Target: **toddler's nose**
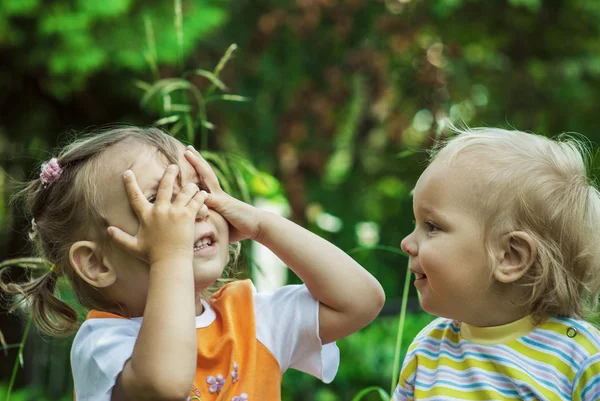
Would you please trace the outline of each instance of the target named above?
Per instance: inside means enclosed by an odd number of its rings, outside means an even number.
[[[196,221],[200,221],[208,219],[210,213],[208,208],[204,203],[199,210],[196,217]]]
[[[413,237],[412,232],[411,234],[404,238],[401,242],[400,246],[401,250],[410,256],[413,257],[417,255],[418,250],[416,242],[414,241],[412,237]]]

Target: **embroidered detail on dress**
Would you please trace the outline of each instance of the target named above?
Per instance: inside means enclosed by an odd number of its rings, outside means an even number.
[[[232,401],[248,401],[248,395],[247,393],[243,393],[238,396],[234,396],[231,400]]]
[[[193,394],[194,395],[188,398],[190,400],[196,400],[200,401],[202,400],[202,396],[200,391],[194,384],[191,391]]]
[[[223,375],[219,374],[216,377],[212,376],[207,376],[206,382],[209,384],[209,392],[211,393],[220,392],[223,387],[225,383],[225,379],[224,379]]]
[[[239,377],[238,372],[238,366],[237,362],[234,361],[233,364],[233,371],[231,372],[232,380],[234,383],[238,381]]]

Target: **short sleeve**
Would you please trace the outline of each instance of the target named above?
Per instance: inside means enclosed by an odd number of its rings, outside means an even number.
[[[417,363],[416,357],[414,353],[409,353],[406,357],[404,361],[400,376],[398,385],[394,392],[392,401],[403,401],[414,400],[414,380],[416,375]]]
[[[448,319],[437,318],[421,330],[417,335],[409,347],[406,354],[401,371],[398,384],[393,395],[392,401],[410,401],[414,400],[414,391],[416,375],[418,367],[418,360],[417,353],[423,338],[427,337],[431,330],[437,327],[441,324],[444,325],[448,324]]]
[[[594,354],[582,366],[574,382],[572,400],[575,401],[596,401],[600,400],[600,354]]]
[[[291,368],[310,374],[327,383],[333,380],[337,372],[339,364],[339,349],[335,343],[323,345],[319,335],[319,303],[310,293],[305,285],[289,285],[281,288],[272,293],[254,293],[257,338],[273,355],[279,363],[282,373]]]
[[[87,319],[80,328],[74,340],[71,352],[71,363],[73,374],[75,393],[77,401],[110,401],[112,389],[127,360],[131,357],[141,324],[133,320],[113,318]]]

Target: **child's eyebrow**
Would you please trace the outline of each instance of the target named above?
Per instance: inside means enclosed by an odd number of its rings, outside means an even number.
[[[444,215],[436,210],[435,208],[427,205],[421,205],[417,206],[416,211],[420,213],[418,214],[423,214],[432,216],[435,220],[438,220],[445,221],[446,219]]]

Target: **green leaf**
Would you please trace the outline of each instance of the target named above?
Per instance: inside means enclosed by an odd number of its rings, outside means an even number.
[[[95,16],[107,18],[108,17],[114,18],[125,14],[131,8],[132,0],[104,0],[100,1],[78,0],[77,5],[78,9],[85,13]]]
[[[32,14],[36,11],[40,4],[40,0],[4,0],[0,2],[0,5],[3,13],[7,15],[16,16],[24,16]]]

